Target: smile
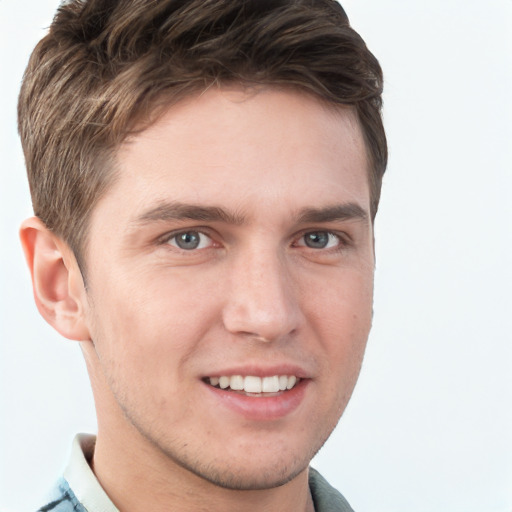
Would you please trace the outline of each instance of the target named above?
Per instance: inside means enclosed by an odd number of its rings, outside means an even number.
[[[276,393],[292,389],[301,381],[295,375],[279,375],[263,377],[251,376],[234,375],[230,376],[209,377],[206,380],[211,386],[226,390],[236,391],[254,394]]]

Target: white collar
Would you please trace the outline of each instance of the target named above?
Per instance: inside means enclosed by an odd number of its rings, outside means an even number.
[[[88,512],[120,512],[111,501],[95,476],[89,465],[89,461],[92,460],[96,439],[95,435],[79,434],[74,439],[70,458],[63,475],[68,484],[80,503],[85,507]]]

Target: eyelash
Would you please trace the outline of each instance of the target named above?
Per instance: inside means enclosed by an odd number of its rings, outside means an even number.
[[[341,235],[337,233],[331,231],[325,230],[309,230],[302,233],[298,240],[304,242],[295,244],[301,247],[305,247],[312,250],[335,251],[339,251],[345,247],[348,243],[346,239]],[[327,245],[331,243],[333,238],[337,240],[336,246],[330,247],[312,247],[307,244],[306,239],[307,235],[327,235]]]
[[[210,247],[196,247],[189,249],[185,249],[180,247],[176,244],[170,243],[181,235],[181,236],[194,233],[199,235],[202,237],[206,237],[213,242],[213,238],[207,233],[199,228],[197,229],[192,229],[184,230],[166,235],[159,240],[162,245],[170,245],[176,249],[185,252],[193,252],[198,250],[206,249]],[[198,243],[201,244],[201,242]]]

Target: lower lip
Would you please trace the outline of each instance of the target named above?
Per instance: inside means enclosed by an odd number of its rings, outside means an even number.
[[[295,387],[290,390],[282,392],[273,396],[250,396],[236,392],[229,391],[214,387],[204,383],[207,388],[214,396],[219,401],[226,407],[247,419],[253,421],[271,421],[286,417],[298,408],[304,398],[307,387],[309,383],[309,379],[302,379]]]

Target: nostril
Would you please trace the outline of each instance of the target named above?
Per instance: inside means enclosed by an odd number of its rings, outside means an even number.
[[[247,332],[246,335],[246,336],[250,337],[256,341],[260,341],[266,343],[268,343],[272,341],[272,340],[264,336],[254,333]]]

